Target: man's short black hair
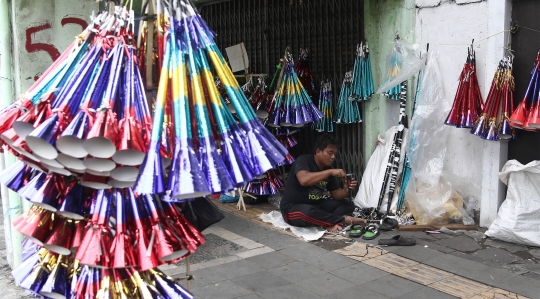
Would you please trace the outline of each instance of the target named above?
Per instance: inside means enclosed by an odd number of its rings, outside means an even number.
[[[314,155],[319,148],[322,152],[328,145],[332,144],[339,148],[340,144],[338,140],[335,137],[328,134],[322,134],[317,137],[317,138],[314,143],[313,151]]]

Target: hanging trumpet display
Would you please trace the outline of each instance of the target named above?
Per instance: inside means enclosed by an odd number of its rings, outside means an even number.
[[[500,61],[490,88],[482,113],[475,122],[474,126],[471,130],[471,133],[484,139],[493,141],[502,140],[509,140],[517,137],[515,129],[510,126],[509,117],[513,112],[513,102],[514,80],[512,73],[512,58],[506,57]]]
[[[13,275],[18,283],[33,294],[53,298],[193,298],[191,294],[155,268],[162,264],[180,262],[205,242],[203,235],[185,218],[175,203],[212,193],[227,191],[244,184],[266,171],[291,160],[284,145],[291,146],[297,141],[291,136],[279,141],[261,124],[213,40],[214,35],[188,0],[156,1],[157,15],[153,23],[141,27],[140,46],[136,44],[134,33],[134,12],[122,6],[115,6],[93,17],[91,23],[17,102],[0,111],[0,137],[5,148],[20,159],[2,173],[1,182],[33,205],[26,213],[13,221],[14,228],[28,239],[32,252],[25,253],[23,264],[14,270]],[[152,116],[144,86],[154,80],[152,76],[142,76],[140,69],[153,73],[153,64],[159,80]],[[220,96],[211,70],[215,71],[228,98]]]
[[[336,110],[335,122],[338,124],[342,124],[355,123],[362,122],[361,114],[359,105],[359,101],[357,101],[352,97],[353,87],[352,82],[353,76],[352,71],[346,72],[338,100]]]
[[[369,52],[369,48],[367,42],[364,41],[357,45],[356,56],[352,76],[352,97],[358,101],[363,100],[367,100],[373,95],[374,91],[374,87],[372,75],[371,64]]]
[[[508,120],[510,125],[514,128],[530,131],[536,131],[540,130],[540,109],[539,104],[540,95],[539,97],[540,87],[539,73],[540,67],[540,51],[536,58],[535,65],[532,71],[532,75],[523,99],[514,111],[510,115]]]
[[[331,81],[327,80],[328,81],[321,81],[320,89],[319,102],[318,106],[320,111],[324,114],[324,117],[312,125],[312,129],[316,130],[320,132],[333,132],[334,128],[333,124],[334,120],[333,95]]]
[[[468,49],[468,54],[466,62],[460,75],[458,87],[452,108],[444,124],[455,126],[458,128],[471,128],[474,126],[475,122],[481,114],[484,106],[477,77],[475,52],[472,45]]]
[[[280,81],[279,78],[276,84],[276,90],[271,105],[271,112],[268,118],[266,125],[274,127],[302,127],[313,122],[315,122],[324,117],[324,115],[313,103],[308,93],[302,84],[294,68],[294,60],[288,48],[284,56],[285,67],[279,72],[283,73]]]

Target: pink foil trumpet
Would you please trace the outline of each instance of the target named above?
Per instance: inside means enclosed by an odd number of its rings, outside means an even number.
[[[187,220],[183,214],[179,212],[174,204],[169,202],[161,201],[157,201],[157,203],[160,207],[160,213],[162,213],[162,219],[164,219],[168,226],[170,232],[176,236],[182,243],[182,247],[188,250],[190,254],[193,254],[199,246],[203,245],[206,241],[203,234],[199,231]]]
[[[143,222],[147,220],[141,219],[141,211],[140,201],[136,197],[132,190],[129,188],[125,190],[131,207],[135,230],[133,231],[136,244],[135,253],[137,264],[143,272],[144,271],[154,268],[161,264],[153,249],[153,242],[147,234],[147,231]]]
[[[75,230],[74,221],[67,219],[56,219],[54,226],[51,231],[49,235],[45,241],[43,247],[49,250],[58,254],[65,255],[71,255],[71,250],[73,237]]]
[[[34,205],[27,213],[22,215],[18,217],[16,226],[14,222],[14,228],[20,233],[24,235],[38,245],[42,246],[48,235],[53,224],[52,212],[48,211]]]
[[[124,54],[124,45],[117,44],[110,53],[114,57],[108,58],[113,60],[111,66],[111,70],[101,105],[96,114],[95,120],[87,135],[87,139],[83,143],[83,148],[91,155],[97,158],[110,158],[116,153],[116,143],[119,136],[117,118],[113,110],[115,106],[115,101],[117,97],[118,85],[120,76],[122,59]]]
[[[158,257],[162,261],[167,262],[181,258],[190,253],[187,249],[183,247],[180,238],[171,233],[171,231],[160,218],[160,216],[156,207],[154,196],[146,194],[148,195],[143,195],[141,199],[143,200],[147,207],[151,216],[152,234],[151,239],[155,239],[154,245],[154,249]]]
[[[91,220],[85,233],[84,238],[76,252],[75,257],[83,265],[87,265],[93,267],[97,267],[101,268],[109,266],[110,262],[109,250],[110,246],[109,242],[110,232],[108,228],[108,222],[112,197],[111,191],[107,190],[101,190],[97,192],[96,201],[96,206]]]
[[[113,239],[110,252],[113,257],[111,268],[118,268],[133,267],[137,265],[132,246],[133,242],[132,241],[131,236],[127,230],[126,224],[125,205],[126,200],[120,189],[116,189],[114,192],[116,204],[116,234]]]

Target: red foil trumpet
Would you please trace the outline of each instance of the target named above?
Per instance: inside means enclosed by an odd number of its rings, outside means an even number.
[[[531,131],[535,131],[540,128],[538,116],[539,111],[538,104],[540,96],[539,94],[540,90],[540,51],[537,55],[535,66],[532,72],[531,78],[523,99],[514,111],[510,114],[509,123],[512,127]]]
[[[50,231],[53,226],[53,213],[42,208],[37,206],[33,206],[26,214],[19,216],[19,219],[15,221],[16,225],[13,226],[18,232],[24,235],[35,243],[42,246],[47,237],[50,233]]]

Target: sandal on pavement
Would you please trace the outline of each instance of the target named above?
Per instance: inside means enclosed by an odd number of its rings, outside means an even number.
[[[367,240],[372,240],[379,236],[380,233],[378,225],[372,224],[365,227],[365,231],[362,237],[362,239]]]
[[[416,240],[414,238],[404,237],[400,235],[396,235],[389,239],[382,239],[378,240],[378,244],[380,245],[395,246],[411,246],[416,244]]]
[[[365,230],[365,227],[359,224],[352,225],[349,233],[349,237],[356,238],[357,238],[363,235]]]
[[[379,227],[382,230],[388,231],[396,229],[398,225],[398,221],[396,219],[387,217],[383,219],[382,219],[381,223]]]

